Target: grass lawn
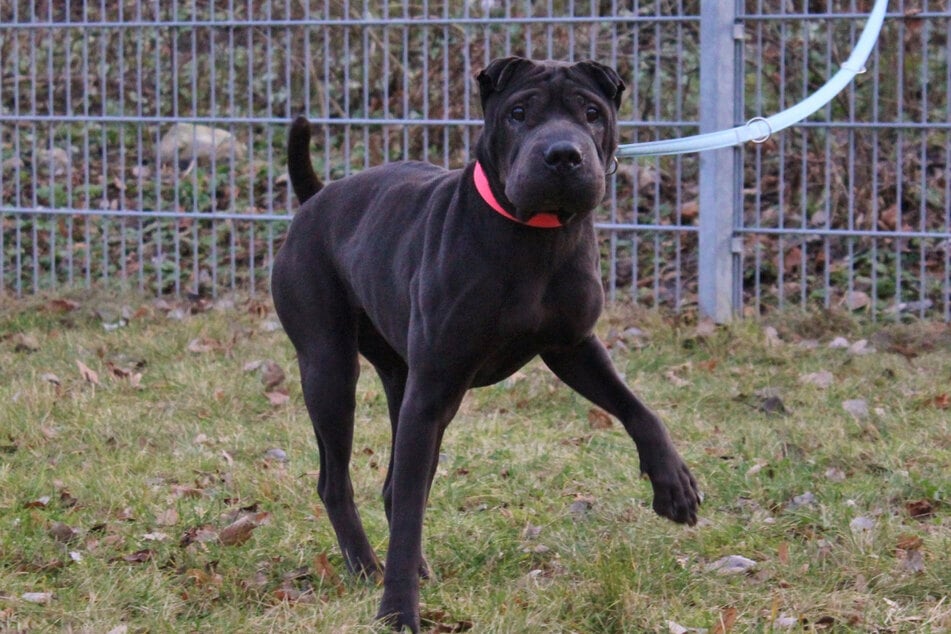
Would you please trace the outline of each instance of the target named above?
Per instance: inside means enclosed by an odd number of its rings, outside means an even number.
[[[447,433],[426,519],[425,550],[436,575],[421,591],[429,631],[522,632],[948,632],[951,620],[951,328],[930,324],[868,326],[842,316],[793,314],[717,329],[618,307],[599,326],[626,381],[662,416],[706,494],[700,524],[692,529],[674,525],[650,512],[650,485],[639,477],[636,451],[622,429],[533,363],[500,385],[472,392]],[[292,349],[265,300],[192,304],[86,296],[0,302],[0,632],[371,632],[381,589],[348,577],[316,491],[317,446],[303,406]],[[379,493],[388,460],[389,428],[382,389],[369,367],[360,380],[352,477],[369,536],[382,556],[388,537]]]

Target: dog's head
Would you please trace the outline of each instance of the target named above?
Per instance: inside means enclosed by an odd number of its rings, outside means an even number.
[[[625,85],[615,70],[596,62],[563,63],[550,61],[536,62],[515,56],[492,61],[478,76],[485,126],[476,151],[497,194],[503,194],[519,220],[527,221],[537,213],[556,213],[563,223],[592,211],[604,197],[607,173],[613,163],[617,140],[616,116]]]

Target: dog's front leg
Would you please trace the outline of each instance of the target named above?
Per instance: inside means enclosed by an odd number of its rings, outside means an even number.
[[[407,626],[414,634],[420,629],[419,601],[419,576],[422,563],[422,538],[423,518],[431,480],[434,473],[443,431],[457,410],[465,391],[465,386],[448,387],[445,378],[426,380],[411,373],[400,412],[393,449],[392,479],[391,483],[392,515],[390,523],[390,537],[384,574],[384,592],[377,618],[389,624],[398,632]]]
[[[552,371],[572,389],[618,418],[634,441],[638,450],[642,470],[650,479],[654,493],[653,508],[658,514],[674,521],[692,525],[696,523],[700,496],[697,484],[685,463],[681,458],[659,418],[631,392],[617,374],[603,345],[592,335],[576,346],[542,354],[542,358]]]

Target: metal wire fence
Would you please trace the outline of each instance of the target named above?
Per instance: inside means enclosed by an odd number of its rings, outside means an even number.
[[[721,2],[737,24],[726,42],[700,42],[701,10],[699,1],[581,0],[414,0],[178,0],[7,0],[0,9],[0,292],[18,296],[53,289],[96,286],[130,288],[153,294],[266,293],[270,264],[296,206],[287,182],[283,147],[288,120],[304,111],[320,126],[314,157],[319,173],[331,180],[382,162],[410,158],[458,168],[467,162],[482,124],[472,75],[492,58],[509,54],[566,59],[596,58],[617,68],[629,87],[620,113],[622,142],[679,137],[699,131],[702,99],[714,99],[736,123],[792,105],[821,84],[847,56],[872,2],[865,0]],[[893,3],[880,44],[864,77],[817,116],[764,144],[739,151],[731,184],[736,198],[701,210],[697,192],[706,161],[697,155],[622,162],[598,215],[606,290],[610,297],[681,311],[695,309],[702,276],[697,259],[700,214],[727,214],[735,237],[723,247],[736,264],[730,306],[739,313],[758,314],[789,305],[822,306],[951,320],[951,70],[951,10],[923,1]],[[712,51],[732,50],[738,69],[736,82],[716,97],[700,94],[699,71]]]

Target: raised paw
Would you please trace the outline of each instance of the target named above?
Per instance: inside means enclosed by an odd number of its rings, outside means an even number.
[[[652,468],[644,470],[651,481],[654,495],[652,507],[657,514],[679,523],[684,523],[692,526],[697,523],[698,511],[701,501],[701,495],[696,481],[679,455],[674,454],[658,462]]]

